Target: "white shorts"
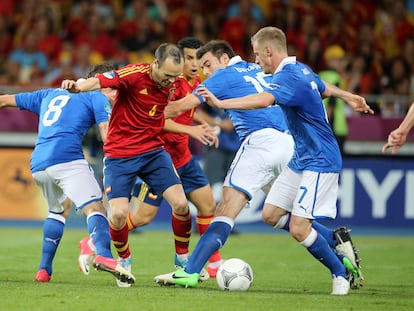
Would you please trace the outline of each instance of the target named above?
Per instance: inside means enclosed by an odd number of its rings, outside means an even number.
[[[294,148],[294,143],[293,139],[290,135],[271,128],[266,128],[252,133],[245,139],[237,152],[226,176],[223,186],[231,187],[240,191],[246,194],[250,200],[261,189],[267,194],[272,184],[283,168],[287,167],[287,164],[292,156]]]
[[[82,159],[51,166],[42,171],[39,171],[32,174],[35,181],[41,188],[44,195],[48,203],[49,211],[55,213],[63,213],[64,209],[62,205],[63,201],[68,198],[76,205],[76,209],[81,209],[86,205],[94,201],[102,200],[102,191],[96,179],[95,178],[93,170],[85,159]]]
[[[337,213],[337,207],[336,205],[338,193],[338,187],[339,173],[321,173],[310,171],[304,171],[301,173],[296,173],[288,168],[281,173],[272,186],[266,199],[265,202],[274,205],[290,212],[294,215],[310,219],[321,218],[335,218]]]

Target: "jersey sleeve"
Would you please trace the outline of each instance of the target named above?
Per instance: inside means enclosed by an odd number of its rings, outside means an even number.
[[[39,91],[31,92],[25,92],[18,94],[16,94],[15,98],[17,106],[20,110],[26,110],[34,113],[38,115],[40,114],[40,110],[42,101],[44,97],[46,97],[48,90],[37,90]]]
[[[294,104],[292,100],[294,97],[296,86],[291,83],[296,80],[290,77],[286,77],[286,75],[282,72],[275,74],[272,81],[269,85],[268,92],[272,94],[275,98],[275,104],[288,105],[293,106]]]
[[[314,77],[316,84],[317,82],[319,93],[322,94],[324,93],[326,89],[326,85],[325,84],[321,78],[320,76],[315,73],[314,72]]]
[[[204,104],[205,102],[203,96],[197,94],[197,88],[201,86],[201,85],[204,86],[204,84],[202,84],[200,85],[193,90],[192,94],[194,95],[199,99],[200,103]]]
[[[215,72],[212,76],[202,82],[201,83],[193,92],[194,95],[198,97],[201,103],[205,103],[204,98],[196,93],[197,88],[201,86],[202,85],[206,87],[211,93],[219,99],[222,99],[227,98],[223,95],[223,91],[227,90],[228,92],[229,87],[225,80],[223,73],[223,71],[219,69],[219,70]]]
[[[91,92],[91,100],[92,102],[94,115],[96,124],[99,124],[103,122],[107,122],[109,119],[110,112],[108,107],[110,106],[109,101],[106,96],[99,91],[95,91],[97,92]]]
[[[99,79],[101,88],[110,88],[119,89],[122,87],[122,83],[120,78],[116,71],[112,71],[101,74],[98,74],[94,76]]]

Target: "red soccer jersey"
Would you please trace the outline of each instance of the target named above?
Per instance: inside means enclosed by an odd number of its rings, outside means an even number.
[[[161,88],[154,82],[150,76],[150,64],[143,64],[128,65],[112,72],[96,75],[100,82],[102,88],[108,87],[117,89],[118,93],[114,102],[109,124],[107,140],[104,146],[104,151],[106,156],[114,158],[126,158],[135,156],[161,148],[163,144],[160,134],[164,126],[164,109],[168,102],[170,92],[174,92],[175,86],[173,85],[167,88]]]
[[[192,156],[191,152],[189,148],[189,136],[185,134],[181,134],[168,132],[163,132],[162,136],[161,136],[165,143],[165,147],[171,156],[173,162],[175,167],[179,168],[183,166],[189,162]],[[188,95],[200,84],[201,80],[199,76],[196,77],[192,86],[182,75],[175,81],[176,89],[173,95],[172,100],[177,100],[184,97]],[[179,115],[173,118],[175,122],[186,125],[192,125],[195,108],[186,111]]]

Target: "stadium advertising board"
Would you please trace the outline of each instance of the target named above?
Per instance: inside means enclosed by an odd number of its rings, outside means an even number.
[[[395,228],[399,227],[414,228],[414,159],[391,157],[352,157],[343,160],[343,169],[340,180],[338,207],[338,214],[334,224],[345,224],[350,226]],[[261,221],[261,211],[264,197],[261,193],[250,205],[249,209],[244,209],[237,219],[236,223],[247,224]],[[169,221],[169,214],[164,211],[169,210],[162,207],[156,220]]]
[[[39,187],[34,182],[30,169],[30,157],[32,152],[32,148],[0,148],[0,170],[1,174],[0,183],[0,219],[27,220],[44,220],[48,212],[46,202]]]
[[[337,218],[332,225],[339,224],[362,227],[407,228],[414,228],[414,160],[408,158],[386,157],[353,157],[344,159],[339,189],[338,212]],[[0,219],[25,220],[43,220],[47,215],[47,206],[40,190],[33,181],[29,167],[31,148],[1,148],[0,153],[0,164],[2,175],[0,182]],[[236,222],[240,224],[260,224],[264,196],[262,192],[252,200],[249,208],[243,210]],[[166,202],[163,202],[154,222],[159,223],[170,223],[171,209]],[[69,220],[68,225],[84,225],[84,217],[73,217]],[[191,207],[193,214],[195,214],[195,208]]]
[[[363,226],[409,227],[413,228],[414,222],[414,159],[404,158],[388,157],[386,158],[351,158],[344,160],[343,170],[341,174],[338,206],[339,206],[338,220],[352,225]]]

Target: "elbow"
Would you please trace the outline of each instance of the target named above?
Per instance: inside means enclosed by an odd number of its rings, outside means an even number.
[[[269,106],[274,104],[276,102],[272,101],[274,102],[265,101],[261,101],[258,105],[257,109],[258,108],[265,108]]]
[[[321,96],[323,99],[331,96],[332,94],[332,93],[327,87],[323,93],[321,93]]]
[[[276,99],[274,95],[266,92],[264,92],[259,94],[258,95],[257,108],[265,108],[269,106],[273,105],[276,103]]]
[[[262,100],[258,102],[257,103],[255,108],[257,109],[264,108],[268,107],[275,104],[275,101],[273,100],[269,100],[266,99]]]

